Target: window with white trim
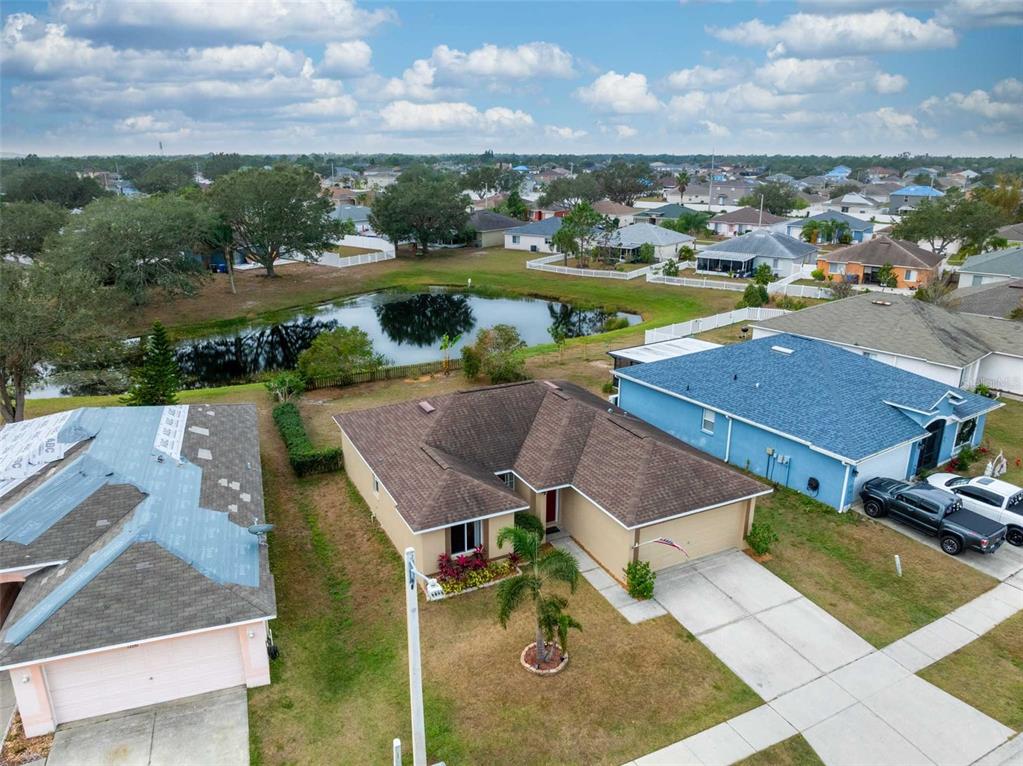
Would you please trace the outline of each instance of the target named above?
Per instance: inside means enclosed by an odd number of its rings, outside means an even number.
[[[516,244],[520,243],[520,236],[518,235],[512,235],[512,243]]]
[[[713,434],[715,426],[716,414],[713,410],[705,409],[703,410],[701,430],[706,433]]]
[[[913,270],[905,270],[905,281],[916,281],[918,277],[917,275],[917,271]]]
[[[508,489],[514,490],[516,485],[516,478],[514,473],[508,472],[501,475],[500,474],[500,478],[504,484]]]
[[[456,525],[449,528],[451,555],[455,556],[471,552],[479,545],[483,545],[482,534],[483,521],[475,521]]]
[[[380,485],[378,477],[374,473],[372,479],[372,490],[375,495],[379,495],[380,489]]]
[[[830,263],[830,273],[836,275],[843,275],[846,273],[845,264],[843,263]]]

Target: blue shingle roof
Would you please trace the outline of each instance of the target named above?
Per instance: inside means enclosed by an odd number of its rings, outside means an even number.
[[[783,334],[631,367],[619,372],[620,377],[656,387],[709,407],[800,439],[818,448],[856,461],[910,440],[925,437],[927,431],[889,401],[914,410],[931,412],[949,392],[963,399],[954,411],[958,417],[969,417],[997,407],[994,401],[884,364],[827,343]],[[793,350],[788,354],[771,349],[778,346]]]
[[[890,196],[902,195],[909,196],[932,197],[943,197],[945,193],[940,190],[927,186],[919,185],[910,185],[890,193]]]
[[[539,221],[535,221],[525,225],[506,230],[505,234],[524,236],[551,236],[559,230],[563,219],[553,216]]]

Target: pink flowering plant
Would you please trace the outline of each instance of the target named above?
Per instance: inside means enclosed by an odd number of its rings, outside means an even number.
[[[501,579],[517,572],[517,560],[513,561],[510,557],[495,561],[487,560],[485,549],[482,545],[476,547],[472,552],[452,556],[446,552],[438,557],[437,569],[438,573],[437,579],[446,594],[454,594],[470,589],[480,587],[488,583]]]

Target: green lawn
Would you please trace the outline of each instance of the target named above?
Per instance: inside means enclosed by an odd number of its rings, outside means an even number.
[[[1007,462],[1008,472],[1000,478],[1023,487],[1023,402],[1002,398],[1003,406],[987,416],[985,431],[982,446],[989,451],[971,467],[970,474],[982,474],[989,459],[995,457],[1001,450],[1004,454]]]
[[[823,766],[823,762],[802,735],[797,735],[759,752],[739,762],[736,766]]]
[[[920,676],[1017,731],[1023,730],[1023,613],[1017,613],[986,634],[959,650],[920,672]]]
[[[769,522],[781,539],[771,549],[772,558],[764,565],[879,649],[940,617],[998,584],[994,579],[937,550],[915,542],[896,531],[854,512],[840,513],[791,489],[780,488],[757,503],[756,519]],[[895,576],[894,554],[902,556],[903,577]]]

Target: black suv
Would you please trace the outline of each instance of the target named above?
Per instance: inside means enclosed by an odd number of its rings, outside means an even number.
[[[866,515],[876,518],[890,514],[895,519],[939,538],[942,550],[951,555],[957,555],[966,547],[982,553],[993,553],[1005,540],[1006,526],[963,508],[962,501],[957,495],[926,483],[912,484],[894,479],[878,477],[867,481],[860,492]]]

